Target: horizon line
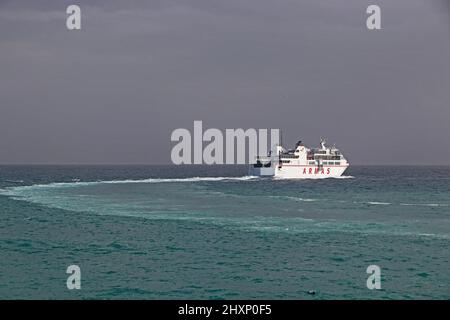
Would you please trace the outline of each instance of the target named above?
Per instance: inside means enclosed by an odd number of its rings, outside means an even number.
[[[247,166],[251,164],[182,164],[178,165],[170,163],[0,163],[0,166]],[[353,166],[450,166],[450,163],[446,164],[406,164],[402,163],[386,164],[370,164],[358,163],[356,164],[350,164],[349,168]]]

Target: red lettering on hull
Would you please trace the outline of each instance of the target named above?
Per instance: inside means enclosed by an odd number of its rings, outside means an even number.
[[[325,174],[329,175],[331,172],[331,168],[327,168],[325,172],[325,168],[320,169],[318,168],[314,168],[314,172],[313,173],[313,168],[309,168],[308,172],[306,167],[304,168],[303,169],[303,174],[321,174]]]

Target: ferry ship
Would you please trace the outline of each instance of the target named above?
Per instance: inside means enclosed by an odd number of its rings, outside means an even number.
[[[276,145],[272,151],[266,156],[256,156],[256,162],[250,165],[249,174],[253,176],[263,176],[279,178],[296,179],[329,178],[341,176],[349,166],[349,164],[340,151],[335,146],[331,147],[327,147],[325,138],[321,138],[320,143],[320,147],[316,148],[308,148],[300,140],[296,145],[294,149],[288,150],[284,149],[280,144]]]

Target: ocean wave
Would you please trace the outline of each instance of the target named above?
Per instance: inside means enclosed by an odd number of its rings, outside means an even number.
[[[437,207],[446,207],[450,206],[450,204],[446,204],[432,203],[400,203],[400,205],[405,206],[420,206]]]
[[[343,203],[347,203],[347,201],[345,200],[327,199],[321,198],[323,199],[311,198],[307,198],[288,196],[271,196],[274,198],[282,198],[295,201],[308,202],[326,201],[330,202]],[[391,205],[393,204],[389,202],[371,201],[363,202],[353,201],[354,204],[360,204],[381,205]]]
[[[390,205],[392,204],[387,202],[383,202],[369,201],[371,202],[367,202],[367,204],[374,205]]]
[[[323,200],[323,199],[308,198],[294,197],[289,197],[289,196],[285,198],[296,201],[309,202],[313,202]]]
[[[337,232],[374,235],[385,235],[414,236],[449,239],[449,235],[422,228],[416,230],[416,223],[391,224],[387,221],[374,221],[343,220],[300,217],[283,216],[282,212],[277,216],[260,216],[250,211],[251,215],[228,216],[221,213],[215,214],[204,208],[200,209],[196,207],[173,207],[178,204],[165,205],[161,206],[151,204],[140,207],[139,203],[121,204],[108,201],[102,201],[97,202],[95,198],[86,200],[77,194],[75,198],[54,196],[53,192],[30,192],[30,194],[14,191],[10,192],[16,199],[39,204],[54,208],[76,212],[90,213],[100,215],[124,217],[135,217],[153,220],[172,220],[212,224],[222,227],[250,231],[294,233],[304,233],[308,234]],[[299,201],[315,201],[320,199],[290,197]],[[221,202],[222,206],[231,201]],[[230,207],[231,211],[237,207]]]

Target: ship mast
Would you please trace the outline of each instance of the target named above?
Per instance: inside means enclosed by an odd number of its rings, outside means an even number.
[[[282,146],[282,129],[280,129],[279,144],[279,146],[283,147]]]
[[[281,169],[282,165],[281,155],[282,145],[282,129],[280,129],[279,141],[278,154],[278,168]]]

